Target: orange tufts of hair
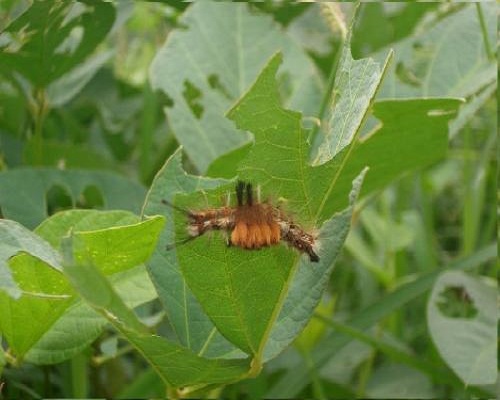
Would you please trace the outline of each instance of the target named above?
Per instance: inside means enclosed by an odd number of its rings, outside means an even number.
[[[262,236],[261,242],[262,246],[269,246],[271,243],[271,229],[269,225],[270,224],[264,224],[260,226],[260,228]]]
[[[270,222],[271,236],[271,242],[272,244],[276,244],[280,242],[281,238],[281,232],[280,227],[277,223],[273,222],[271,224]]]
[[[231,234],[231,241],[234,245],[239,246],[243,246],[246,240],[247,235],[248,231],[246,223],[242,222],[238,222],[233,230]]]

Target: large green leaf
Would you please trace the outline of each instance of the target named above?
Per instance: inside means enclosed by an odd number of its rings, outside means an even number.
[[[252,87],[228,114],[238,127],[252,132],[255,136],[255,143],[240,164],[239,177],[260,185],[265,195],[284,198],[288,209],[293,211],[295,218],[306,226],[319,226],[335,213],[349,206],[348,200],[351,183],[367,164],[371,170],[366,180],[370,183],[368,191],[377,189],[390,182],[402,172],[428,164],[444,156],[447,144],[447,121],[455,114],[459,101],[452,99],[418,100],[379,103],[375,108],[375,115],[379,116],[384,125],[365,141],[354,141],[338,153],[336,157],[314,168],[308,164],[309,150],[299,114],[282,108],[275,76],[281,60],[279,54],[271,60]],[[309,303],[300,316],[297,329],[292,331],[298,332],[309,317],[321,291],[323,276],[294,278],[297,258],[291,252],[281,247],[274,247],[256,252],[244,252],[236,248],[227,248],[221,238],[210,242],[207,238],[201,238],[178,248],[177,253],[184,277],[207,313],[221,332],[231,341],[246,352],[261,358],[271,330],[294,279],[297,290],[290,299],[292,303],[310,290],[314,293],[304,302]],[[179,200],[181,205],[191,207],[203,207],[203,196],[209,204],[216,204],[226,187],[190,201]],[[276,354],[293,337],[279,338],[279,330],[291,328],[277,327],[277,342],[269,346],[267,357]],[[181,220],[178,235],[182,235],[185,228]],[[416,146],[426,150],[415,154]],[[368,109],[371,98],[363,106]]]
[[[460,101],[456,99],[411,99],[403,101],[384,101],[375,103],[373,113],[382,123],[367,139],[353,141],[332,159],[318,166],[309,166],[309,147],[306,141],[306,133],[302,130],[300,114],[281,107],[274,75],[280,63],[280,58],[278,54],[269,63],[252,88],[233,108],[228,114],[240,129],[251,131],[255,136],[255,143],[246,157],[239,165],[239,176],[260,184],[264,193],[271,193],[285,198],[289,207],[306,222],[317,224],[323,222],[335,212],[347,207],[351,183],[365,166],[370,166],[370,171],[362,190],[364,194],[380,189],[403,173],[429,164],[442,158],[446,154],[448,121],[455,116]]]
[[[0,70],[10,74],[15,71],[21,74],[35,86],[44,87],[73,68],[89,55],[104,38],[113,25],[115,14],[113,5],[105,2],[95,2],[87,0],[76,2],[63,2],[35,1],[31,6],[0,33]]]
[[[84,252],[90,254],[91,260],[103,267],[103,273],[112,274],[131,268],[142,263],[148,258],[156,243],[156,239],[164,223],[163,218],[159,216],[143,221],[133,214],[124,211],[104,212],[92,210],[72,210],[54,215],[37,228],[35,232],[57,249],[60,245],[61,239],[71,231],[82,243],[77,256],[82,257]],[[44,262],[30,254],[21,254],[10,260],[10,267],[22,291],[22,297],[15,301],[0,293],[0,326],[13,353],[20,358],[53,327],[57,320],[73,302],[74,294],[66,280],[59,270],[52,269]],[[60,343],[67,342],[67,338],[59,336]],[[35,236],[31,232],[27,231],[26,237]],[[53,248],[47,244],[51,251],[58,255]]]
[[[182,275],[177,261],[175,249],[167,250],[167,245],[171,245],[176,241],[173,224],[168,224],[160,237],[157,247],[148,263],[148,269],[155,284],[160,299],[169,317],[170,322],[181,344],[195,352],[214,357],[226,356],[236,349],[218,333],[213,324],[204,312],[188,287]],[[182,193],[190,193],[196,190],[208,190],[227,182],[220,180],[203,178],[186,174],[181,165],[181,153],[179,149],[169,158],[164,166],[157,174],[148,193],[143,212],[146,215],[164,214],[168,220],[173,220],[173,210],[162,203],[162,199],[173,203],[175,194]]]
[[[10,258],[21,252],[29,253],[40,260],[40,263],[45,263],[49,266],[58,270],[62,269],[60,257],[48,243],[16,222],[7,220],[0,220],[0,290],[4,291],[14,298],[19,298],[21,291],[15,282],[7,263]]]
[[[105,209],[123,209],[138,213],[144,198],[145,190],[142,186],[119,175],[103,171],[63,170],[48,168],[21,168],[2,172],[0,172],[0,204],[3,216],[20,222],[29,228],[33,228],[48,216],[47,209],[46,194],[51,188],[60,187],[64,189],[71,198],[73,205],[80,199],[86,189],[95,187],[102,194]]]
[[[497,289],[493,281],[481,281],[458,271],[449,271],[443,273],[436,281],[427,305],[427,318],[430,332],[442,357],[466,385],[475,385],[494,384],[497,379],[497,325],[498,321],[497,298]],[[455,315],[451,312],[456,305],[460,305],[460,311],[464,311],[464,315]],[[445,298],[446,294],[455,294],[456,298]],[[455,299],[461,304],[452,304]],[[467,315],[466,309],[470,309],[471,314]]]
[[[127,307],[121,298],[113,289],[109,281],[92,264],[66,263],[64,269],[78,293],[96,310],[109,320],[108,321],[130,341],[157,372],[166,384],[179,388],[189,386],[201,386],[216,383],[226,383],[243,378],[247,374],[249,367],[248,362],[241,360],[217,360],[202,358],[189,350],[159,336],[149,334],[132,310]]]
[[[268,16],[251,14],[246,4],[215,2],[195,2],[183,15],[180,22],[186,29],[173,31],[168,37],[164,46],[157,54],[150,71],[153,86],[162,90],[173,100],[173,106],[166,110],[169,122],[177,138],[196,167],[203,172],[214,159],[248,141],[248,137],[238,130],[224,117],[224,113],[254,80],[270,56],[278,50],[284,51],[285,61],[281,78],[285,83],[283,90],[287,104],[308,114],[315,114],[320,103],[318,77],[313,64],[296,43],[285,35]]]

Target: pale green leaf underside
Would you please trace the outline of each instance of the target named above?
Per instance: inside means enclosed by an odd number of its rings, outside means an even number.
[[[146,192],[142,186],[119,175],[103,171],[63,170],[48,168],[21,168],[0,173],[0,204],[4,217],[16,220],[29,228],[33,228],[48,217],[47,210],[46,194],[52,187],[59,186],[65,189],[71,198],[74,206],[87,187],[96,187],[102,195],[104,209],[122,209],[138,213]]]
[[[60,270],[62,269],[60,257],[49,244],[35,234],[34,234],[15,221],[5,220],[0,220],[0,290],[4,291],[14,298],[18,298],[22,293],[14,281],[10,270],[8,266],[8,260],[15,255],[21,252],[26,252],[43,261],[53,268]]]
[[[344,46],[336,75],[335,85],[332,95],[332,106],[328,112],[327,125],[321,129],[320,134],[315,137],[315,142],[319,147],[316,154],[313,158],[313,165],[320,165],[330,160],[353,140],[360,128],[362,122],[372,103],[393,52],[388,55],[382,68],[371,58],[356,60],[352,58],[349,40]]]
[[[431,335],[441,355],[446,362],[466,385],[474,385],[493,384],[497,379],[497,319],[498,314],[497,305],[497,288],[493,281],[484,282],[458,271],[449,271],[442,274],[435,283],[432,293],[427,305],[427,318]],[[443,314],[437,305],[440,301],[444,290],[451,287],[464,288],[478,314],[470,318],[452,318]]]
[[[440,96],[468,97],[476,93],[483,87],[495,81],[497,76],[497,66],[495,60],[489,60],[486,52],[485,43],[476,7],[472,4],[444,18],[439,18],[430,28],[427,21],[417,30],[417,34],[407,38],[390,47],[394,49],[395,56],[380,92],[380,97],[391,98],[425,97]],[[495,3],[481,2],[490,43],[496,43],[497,12]],[[376,59],[383,59],[387,53],[388,49],[384,49],[376,54]]]
[[[254,80],[270,56],[280,49],[286,55],[282,75],[286,85],[284,92],[287,104],[310,115],[317,112],[316,106],[320,101],[318,77],[313,64],[300,47],[283,33],[269,16],[251,14],[245,3],[197,2],[190,6],[183,15],[180,23],[187,28],[171,32],[163,48],[157,54],[150,71],[152,86],[163,90],[173,101],[173,106],[166,109],[169,121],[177,138],[196,167],[203,172],[214,159],[248,141],[248,136],[239,131],[224,117],[224,113]],[[198,118],[187,101],[186,85],[194,86],[201,94],[192,101],[203,110]]]

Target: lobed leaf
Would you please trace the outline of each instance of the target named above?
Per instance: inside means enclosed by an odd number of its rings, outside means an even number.
[[[153,87],[161,89],[173,100],[173,106],[165,110],[174,133],[193,163],[200,172],[204,172],[210,163],[221,155],[242,145],[250,139],[239,131],[224,117],[224,113],[254,80],[270,56],[278,50],[284,51],[286,61],[281,78],[284,82],[283,89],[287,104],[310,115],[316,112],[316,104],[320,103],[319,77],[312,62],[295,42],[284,34],[268,16],[252,14],[245,3],[195,2],[184,12],[180,20],[185,29],[173,31],[168,37],[164,46],[157,54],[150,69],[150,76]]]
[[[286,199],[290,208],[308,222],[318,224],[330,217],[335,212],[347,207],[351,182],[365,166],[369,166],[371,171],[362,190],[363,195],[380,189],[404,172],[427,165],[445,156],[447,145],[447,125],[449,120],[455,116],[460,100],[456,99],[411,99],[403,101],[386,101],[375,103],[374,114],[382,124],[366,139],[353,141],[332,159],[318,166],[308,165],[309,147],[306,140],[306,134],[301,127],[300,114],[281,107],[274,77],[282,56],[276,55],[271,60],[251,89],[231,110],[228,115],[240,129],[248,130],[255,134],[255,144],[239,165],[239,175],[243,178],[260,184],[264,192],[274,193]]]

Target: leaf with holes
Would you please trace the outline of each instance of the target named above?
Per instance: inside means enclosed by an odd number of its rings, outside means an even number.
[[[430,332],[438,350],[445,361],[462,380],[467,385],[475,385],[494,384],[497,379],[497,314],[497,290],[495,282],[486,278],[483,282],[458,271],[449,271],[442,274],[435,283],[427,305],[427,318]]]
[[[272,247],[256,252],[226,247],[222,238],[200,238],[177,249],[177,254],[184,278],[217,328],[226,338],[259,361],[271,358],[289,344],[309,319],[320,296],[331,266],[347,232],[349,217],[349,193],[352,183],[366,165],[370,167],[363,190],[369,192],[382,187],[403,172],[426,165],[444,156],[447,144],[447,122],[453,117],[460,102],[454,99],[387,101],[376,104],[374,111],[384,124],[365,141],[354,140],[333,158],[320,165],[312,166],[308,163],[310,151],[299,113],[283,109],[280,103],[276,75],[282,56],[273,57],[252,87],[227,115],[241,128],[255,134],[255,142],[247,155],[239,164],[239,178],[259,184],[265,196],[285,198],[285,208],[291,211],[297,221],[307,228],[323,226],[320,235],[326,243],[320,257],[327,261],[317,269],[310,266],[305,256],[299,269],[297,254],[282,246]],[[227,185],[204,195],[179,196],[176,203],[182,206],[203,208],[204,197],[210,205],[220,204],[220,196],[231,188]],[[186,223],[180,215],[176,222],[178,236],[182,235]],[[416,153],[415,148],[426,149]],[[346,215],[340,212],[347,208]]]
[[[195,2],[185,11],[179,23],[187,29],[173,31],[168,37],[164,46],[158,53],[151,67],[150,74],[153,87],[161,89],[173,100],[173,106],[166,109],[169,122],[177,138],[198,170],[204,172],[210,163],[223,154],[248,142],[248,136],[237,130],[224,116],[225,112],[253,81],[270,56],[280,49],[285,53],[285,61],[280,78],[287,105],[311,115],[315,113],[320,102],[319,77],[311,61],[297,44],[283,33],[269,16],[251,14],[246,3]]]
[[[387,73],[387,78],[382,86],[380,96],[386,98],[394,98],[449,96],[469,98],[467,105],[461,110],[459,118],[450,126],[450,135],[456,134],[479,108],[491,97],[497,85],[497,63],[491,47],[497,40],[497,24],[496,5],[492,2],[482,2],[459,8],[443,17],[437,13],[432,20],[424,19],[416,29],[416,34],[389,46],[395,51],[395,58]],[[378,59],[384,58],[388,49],[383,49],[374,56]],[[484,20],[484,32],[482,28],[481,16]]]
[[[0,207],[5,218],[13,219],[32,229],[48,216],[46,195],[53,188],[59,188],[69,196],[73,207],[92,188],[102,197],[104,209],[123,209],[138,213],[145,195],[145,189],[140,185],[114,173],[101,171],[63,170],[48,168],[22,168],[0,172]]]
[[[37,87],[45,87],[51,82],[68,72],[89,55],[105,37],[113,24],[115,16],[115,9],[110,3],[82,0],[78,2],[50,2],[36,1],[22,14],[5,28],[0,34],[0,70],[5,72],[9,77],[14,70],[22,75]]]

